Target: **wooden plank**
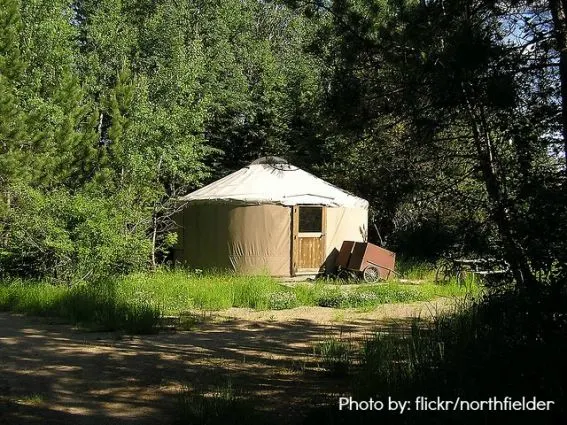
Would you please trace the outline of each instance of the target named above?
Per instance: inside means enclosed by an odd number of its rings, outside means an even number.
[[[299,250],[300,250],[298,237],[299,229],[299,210],[297,206],[291,207],[292,221],[291,244],[291,254],[290,275],[295,276],[297,272],[298,268],[298,260]]]
[[[326,245],[327,223],[327,208],[323,206],[322,211],[322,235],[320,239],[320,261],[318,267],[325,269],[326,255]]]
[[[322,243],[324,237],[321,236],[317,237],[298,237],[298,248],[299,253],[298,258],[297,268],[302,269],[306,268],[311,269],[319,269],[323,261],[322,252],[324,252],[324,247]]]
[[[321,220],[322,218],[321,228],[322,232],[317,232],[299,233],[299,208],[294,206],[294,232],[293,241],[295,245],[294,252],[296,256],[294,263],[295,264],[294,273],[305,271],[318,272],[324,264],[326,249],[326,208],[322,208]]]

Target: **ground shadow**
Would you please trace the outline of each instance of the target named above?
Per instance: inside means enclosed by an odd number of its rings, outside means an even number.
[[[329,379],[320,369],[320,360],[314,352],[314,346],[325,338],[336,337],[363,340],[379,329],[404,333],[412,319],[384,320],[357,320],[356,324],[345,323],[326,325],[303,319],[279,322],[233,319],[204,323],[189,331],[137,337],[108,333],[81,332],[67,325],[52,324],[43,319],[0,313],[0,424],[7,424],[89,424],[174,423],[179,420],[179,396],[197,389],[203,394],[230,385],[243,393],[243,398],[256,401],[254,409],[272,423],[299,423],[304,413],[348,390],[348,380]]]

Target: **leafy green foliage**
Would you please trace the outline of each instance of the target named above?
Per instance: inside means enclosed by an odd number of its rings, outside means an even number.
[[[562,250],[557,242],[546,242],[554,254],[539,243],[542,232],[534,230],[546,222],[563,228],[565,221],[555,207],[564,203],[564,159],[555,154],[561,147],[559,115],[555,111],[560,88],[557,71],[558,55],[549,38],[560,35],[564,30],[553,32],[549,5],[531,2],[433,1],[384,1],[362,2],[350,0],[325,3],[293,3],[320,24],[311,50],[325,61],[328,72],[322,75],[328,86],[325,116],[325,141],[312,149],[313,155],[323,159],[317,166],[321,173],[369,199],[373,208],[371,234],[373,239],[407,255],[431,261],[447,250],[460,254],[498,254],[506,257],[519,285],[534,287],[533,270],[551,270],[552,264]],[[539,219],[529,213],[541,206],[549,212],[549,218]],[[549,194],[545,201],[532,199],[533,194]]]
[[[0,23],[0,222],[3,274],[50,275],[62,279],[93,279],[105,273],[89,271],[96,268],[114,273],[136,269],[141,262],[119,248],[120,255],[97,253],[92,261],[102,261],[101,267],[71,266],[80,240],[76,224],[85,220],[81,203],[97,204],[90,233],[126,235],[153,268],[166,261],[175,229],[176,199],[213,178],[220,177],[262,155],[280,155],[371,201],[370,240],[428,263],[457,248],[463,254],[506,256],[518,281],[532,278],[535,271],[548,280],[564,269],[565,187],[557,104],[561,92],[558,77],[557,14],[544,3],[522,2],[345,0],[329,2],[230,0],[219,1],[81,0],[72,1],[1,0]],[[22,208],[22,193],[34,193],[35,211],[45,213],[49,231],[33,230],[35,242],[45,243],[53,259],[24,273],[31,257],[16,259],[17,255],[34,255],[33,242],[18,250],[16,244],[26,244],[17,216],[27,214],[25,221],[36,222]],[[113,214],[108,209],[112,201],[125,208]],[[66,213],[50,213],[60,201]],[[141,241],[143,234],[150,242],[149,252]],[[95,213],[107,210],[107,219]]]
[[[11,208],[1,223],[6,242],[0,247],[0,269],[5,276],[19,276],[36,279],[49,278],[60,281],[79,280],[98,280],[112,275],[128,273],[143,268],[146,264],[149,252],[149,242],[145,237],[143,224],[144,220],[142,212],[131,208],[131,202],[125,193],[110,197],[98,196],[86,193],[73,195],[63,191],[53,191],[47,195],[39,191],[23,188],[14,188]]]
[[[264,153],[286,153],[299,117],[317,91],[317,68],[310,56],[302,53],[303,34],[310,31],[310,24],[289,8],[252,1],[198,2],[154,2],[142,0],[56,2],[3,0],[0,22],[5,31],[0,34],[0,155],[2,275],[49,276],[59,280],[92,279],[137,269],[146,255],[153,267],[166,259],[175,229],[176,198],[196,187],[212,173],[220,174]],[[151,253],[142,237],[149,236]],[[218,162],[214,170],[209,167],[211,159]]]

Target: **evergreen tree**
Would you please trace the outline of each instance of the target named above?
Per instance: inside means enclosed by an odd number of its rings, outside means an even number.
[[[20,46],[20,32],[23,25],[19,9],[19,0],[3,0],[0,4],[0,55],[0,184],[9,206],[10,198],[8,186],[16,179],[23,176],[25,172],[21,166],[25,164],[27,146],[30,142],[28,138],[27,125],[20,95],[20,90],[26,66],[22,58]]]

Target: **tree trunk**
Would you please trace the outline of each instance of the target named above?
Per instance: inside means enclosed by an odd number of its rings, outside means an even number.
[[[4,232],[4,234],[0,233],[1,237],[0,238],[0,247],[7,247],[8,245],[8,239],[9,237],[8,232]],[[7,207],[6,212],[9,216],[10,210],[12,206],[11,199],[11,194],[10,190],[6,190],[6,205]],[[0,230],[5,230],[2,228],[0,228]]]
[[[470,99],[472,96],[464,89],[463,91],[467,105],[475,147],[486,190],[490,201],[492,217],[496,225],[504,247],[505,258],[510,265],[514,278],[519,286],[531,292],[535,291],[537,287],[535,278],[532,272],[524,249],[514,236],[513,225],[507,210],[506,201],[497,175],[495,161],[496,153],[485,116],[483,110],[477,111]]]
[[[155,212],[154,210],[153,219],[153,224],[152,241],[151,262],[151,266],[152,270],[155,270],[157,266],[156,259],[156,250],[157,228],[157,217]]]
[[[559,71],[561,88],[562,122],[562,133],[564,144],[565,159],[566,163],[565,171],[567,174],[567,0],[549,0],[549,6],[551,10],[554,26],[554,34],[557,45],[557,50],[559,53]]]

